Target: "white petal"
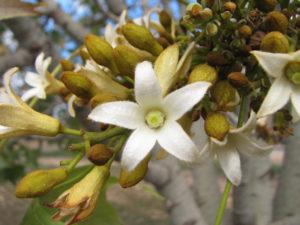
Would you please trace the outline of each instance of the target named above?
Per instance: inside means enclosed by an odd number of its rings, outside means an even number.
[[[231,144],[229,144],[225,147],[221,148],[216,151],[217,156],[219,160],[221,166],[226,176],[231,183],[235,185],[239,185],[241,181],[241,171],[240,158],[238,153],[234,146]]]
[[[250,132],[256,127],[257,119],[256,121],[256,116],[255,112],[251,110],[250,116],[246,123],[241,127],[236,129],[230,129],[230,131],[228,132],[233,133]]]
[[[207,82],[197,82],[190,84],[183,87],[171,93],[164,98],[163,103],[164,107],[167,112],[168,119],[172,120],[176,120],[180,118],[182,115],[188,111],[197,103],[202,99],[211,83]]]
[[[29,85],[33,87],[38,87],[42,86],[41,83],[42,83],[43,77],[39,74],[31,72],[27,72],[25,78],[25,82]]]
[[[268,74],[269,75],[275,78],[282,76],[283,76],[284,70],[285,65],[294,58],[293,56],[289,54],[275,53],[271,53],[259,51],[252,51],[251,53],[256,57],[259,63],[262,67]]]
[[[299,87],[295,87],[294,86],[293,91],[291,95],[291,101],[295,110],[298,114],[299,117],[300,115],[300,89]]]
[[[12,90],[10,86],[10,80],[12,75],[16,73],[19,69],[16,67],[7,70],[3,76],[3,84],[6,91],[10,98],[11,102],[11,104],[16,105],[26,105],[26,104],[22,102],[22,101]]]
[[[154,131],[153,133],[150,129],[144,128],[138,128],[131,134],[126,143],[123,151],[122,156],[121,163],[122,167],[129,171],[133,170],[148,154],[152,149],[154,146],[156,142],[156,136]]]
[[[262,117],[271,114],[275,112],[284,106],[288,101],[292,91],[292,88],[290,82],[283,76],[281,77],[276,79],[270,88],[257,114],[257,118]]]
[[[163,128],[159,131],[158,132],[158,142],[161,146],[163,148],[169,153],[173,155],[181,160],[189,162],[194,162],[197,158],[199,154],[199,151],[196,146],[191,139],[177,122],[171,121],[166,121],[166,123]]]
[[[231,136],[232,141],[234,141],[236,146],[239,151],[247,155],[251,155],[262,156],[270,154],[270,153],[274,147],[275,146],[270,145],[266,146],[261,146],[257,144],[245,135],[241,134],[235,134]]]
[[[143,114],[142,114],[138,105],[132,102],[126,101],[121,101],[117,102],[111,102],[102,104],[93,109],[91,113],[89,114],[88,118],[98,122],[106,123],[111,124],[130,129],[135,129],[141,126],[145,125],[143,118]]]
[[[300,58],[300,50],[297,51],[292,54],[295,60],[299,60]]]
[[[28,100],[33,97],[37,97],[41,99],[45,99],[46,98],[46,94],[44,90],[45,89],[36,88],[32,88],[28,90],[22,95],[21,99],[24,101],[24,102]]]
[[[41,52],[37,57],[35,62],[35,66],[36,70],[40,75],[45,76],[45,74],[51,62],[51,57],[47,57],[44,61],[44,56],[45,56],[43,52]]]
[[[74,105],[73,105],[76,99],[76,97],[77,96],[73,95],[68,99],[67,105],[68,107],[68,111],[71,117],[75,117],[76,115],[75,108],[74,110]]]
[[[136,100],[138,104],[144,107],[151,107],[159,105],[162,100],[162,95],[160,86],[157,78],[151,63],[147,61],[143,61],[145,62],[140,63],[136,66],[135,73],[135,94]]]
[[[112,43],[116,36],[116,33],[113,27],[112,28],[112,24],[107,24],[105,28],[104,33],[105,40],[109,42],[110,43]]]

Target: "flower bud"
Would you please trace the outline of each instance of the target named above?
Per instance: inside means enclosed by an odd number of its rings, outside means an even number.
[[[226,61],[223,54],[220,52],[209,52],[207,55],[207,63],[211,65],[212,66],[221,66],[227,63],[226,62]]]
[[[274,53],[285,53],[289,52],[289,43],[286,37],[281,33],[277,31],[273,31],[273,32],[268,33],[263,39],[260,46],[261,50]]]
[[[238,105],[240,99],[237,91],[228,81],[220,81],[216,83],[212,91],[212,97],[213,99],[216,103],[218,107],[218,109],[226,111],[230,111],[237,105]]]
[[[191,83],[201,81],[205,81],[210,82],[213,84],[215,83],[218,77],[218,74],[215,68],[205,63],[206,64],[201,64],[195,67],[192,71],[189,77],[188,83]]]
[[[243,38],[247,38],[251,36],[252,34],[252,30],[248,25],[244,25],[240,27],[238,31],[240,36]]]
[[[87,156],[90,161],[96,165],[102,165],[106,164],[107,161],[112,157],[114,153],[112,149],[107,146],[103,144],[94,144],[87,152]]]
[[[162,24],[165,29],[169,30],[171,26],[172,22],[172,19],[168,12],[164,10],[161,10],[159,13],[159,20],[161,24]]]
[[[148,163],[151,158],[152,154],[150,154],[144,158],[132,171],[128,171],[126,170],[127,169],[121,168],[119,180],[121,187],[126,188],[134,186],[142,180],[146,174],[148,169]]]
[[[75,72],[67,71],[61,75],[61,79],[62,81],[70,91],[78,97],[81,98],[85,99],[89,99],[100,92],[92,81],[83,75],[79,73]]]
[[[204,124],[205,130],[208,136],[215,138],[220,141],[221,141],[225,138],[229,131],[230,127],[230,125],[226,118],[223,114],[217,113],[212,113],[207,116],[207,117]]]
[[[225,3],[224,3],[223,7],[225,8],[223,9],[230,11],[232,13],[234,13],[236,9],[236,4],[233,2],[227,2]]]
[[[201,19],[205,19],[208,20],[212,18],[213,14],[212,10],[208,8],[207,8],[203,9],[203,10],[199,12],[199,16]]]
[[[203,8],[201,4],[194,2],[190,3],[189,3],[186,8],[186,10],[191,17],[194,18],[200,17],[199,16],[199,14],[200,12]]]
[[[61,59],[60,62],[61,65],[63,70],[66,71],[73,71],[75,68],[74,64],[70,61],[69,60]]]
[[[289,81],[291,81],[293,84],[298,85],[300,84],[300,62],[298,61],[291,61],[285,66],[284,70],[285,74]]]
[[[134,77],[134,74],[135,68],[138,63],[142,61],[142,60],[137,53],[132,50],[131,48],[124,45],[118,45],[114,50],[115,61],[117,66],[119,70],[121,75],[132,77]]]
[[[67,179],[67,173],[65,169],[63,168],[54,168],[56,169],[48,170],[42,170],[34,171],[25,176],[18,184],[16,189],[15,196],[19,198],[28,198],[39,197],[44,195],[50,191],[57,185],[63,182]]]
[[[117,98],[111,94],[106,92],[102,92],[98,94],[93,97],[90,101],[91,108],[94,108],[99,105],[107,102],[117,101]]]
[[[90,56],[86,48],[87,47],[82,46],[79,51],[80,56],[83,62],[85,63],[85,61],[90,59]]]
[[[230,83],[231,84],[235,87],[238,88],[246,86],[249,82],[248,78],[242,73],[240,72],[232,72],[234,73],[230,73],[227,78]]]
[[[170,44],[166,38],[160,37],[158,38],[156,38],[156,40],[164,49],[168,47]]]
[[[151,33],[148,29],[142,26],[134,24],[135,23],[128,23],[122,27],[122,32],[123,34],[130,44],[137,48],[147,51],[156,56],[158,56],[163,50],[162,46],[157,42]]]
[[[256,7],[262,11],[267,12],[273,11],[275,8],[277,4],[277,0],[255,0],[256,6]]]
[[[85,37],[84,42],[87,49],[91,57],[99,64],[109,68],[113,73],[118,73],[118,70],[114,60],[113,51],[113,49],[109,43],[105,40],[100,37],[97,36],[92,34],[90,34]]]
[[[230,11],[226,11],[222,13],[221,12],[221,17],[225,20],[230,20],[232,17],[232,13]]]
[[[207,34],[212,37],[213,36],[215,36],[217,34],[218,30],[218,26],[214,23],[208,23],[206,27]]]
[[[270,31],[278,31],[282,33],[286,33],[288,28],[288,21],[287,17],[283,14],[279,12],[275,11],[269,13],[265,21],[266,28]]]

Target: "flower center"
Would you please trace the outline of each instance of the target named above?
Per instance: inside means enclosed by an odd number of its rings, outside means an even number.
[[[285,75],[288,79],[290,81],[294,84],[296,85],[300,85],[300,61],[291,61],[286,65],[284,69]]]
[[[149,128],[154,129],[156,129],[162,127],[164,123],[165,119],[165,114],[158,110],[153,110],[149,112],[148,112],[145,117],[146,122]]]

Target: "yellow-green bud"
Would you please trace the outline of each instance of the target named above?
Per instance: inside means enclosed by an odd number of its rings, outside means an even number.
[[[118,70],[114,60],[113,49],[109,43],[105,40],[102,38],[92,34],[90,34],[85,37],[84,42],[87,49],[91,57],[99,64],[109,68],[113,73],[118,73]]]
[[[104,165],[112,157],[114,153],[112,149],[107,146],[103,144],[94,144],[87,152],[87,156],[90,161],[96,165]]]
[[[109,102],[117,101],[117,98],[111,94],[106,92],[101,92],[103,93],[100,93],[96,95],[90,100],[90,104],[92,108],[94,108],[99,105],[104,103]]]
[[[144,158],[132,171],[128,171],[123,168],[121,168],[120,173],[119,182],[121,186],[121,187],[126,188],[134,186],[142,180],[146,174],[148,170],[148,163],[151,158],[152,154],[150,154]]]
[[[269,12],[274,10],[277,4],[277,0],[255,0],[256,5],[259,10],[260,8],[260,10],[265,12]]]
[[[151,33],[148,29],[142,26],[132,23],[128,23],[122,27],[122,32],[123,34],[130,44],[137,48],[147,51],[156,56],[158,56],[163,50],[162,46],[157,42]]]
[[[190,11],[195,10],[199,12],[200,11],[203,9],[201,4],[200,4],[196,2],[191,2],[193,3],[189,3],[186,8],[186,11]]]
[[[218,74],[215,68],[205,63],[206,64],[201,64],[195,67],[192,71],[189,77],[188,83],[191,83],[201,81],[205,81],[210,82],[213,84],[215,83],[218,77]]]
[[[89,99],[91,98],[100,92],[92,81],[83,75],[77,72],[65,71],[61,76],[61,80],[70,91],[78,97],[81,98],[85,99]]]
[[[225,4],[224,2],[224,6],[223,4],[224,9],[230,11],[231,13],[235,13],[234,12],[236,9],[236,4],[233,2],[226,2]]]
[[[138,63],[142,61],[138,54],[129,47],[124,45],[118,45],[114,50],[115,61],[117,66],[119,70],[121,75],[127,76],[134,77],[134,74],[135,68]]]
[[[170,29],[172,22],[172,21],[171,17],[167,11],[163,10],[159,12],[159,18],[160,22],[164,27],[164,28],[168,30],[169,29]]]
[[[264,37],[262,40],[260,47],[261,50],[274,53],[288,53],[289,51],[289,43],[286,37],[281,33],[277,31],[273,31],[264,36]]]
[[[218,107],[218,109],[226,111],[230,111],[231,110],[238,104],[237,100],[237,96],[238,94],[236,89],[227,81],[220,81],[218,82],[217,82],[212,90],[212,97],[213,99],[216,103]]]
[[[285,74],[289,81],[290,80],[293,84],[297,85],[300,85],[300,61],[291,61],[285,66],[284,71]]]
[[[230,125],[228,121],[224,115],[219,113],[212,113],[208,115],[205,121],[205,130],[208,136],[215,138],[220,141],[221,141],[225,138],[228,133],[230,129]]]
[[[63,70],[66,71],[73,71],[75,67],[73,63],[71,61],[63,59],[61,59],[60,62],[61,65]]]
[[[67,173],[65,169],[63,168],[54,168],[56,169],[48,170],[40,170],[32,172],[27,175],[21,180],[17,186],[15,194],[16,197],[21,198],[28,198],[39,197],[44,195],[50,191],[57,185],[63,182],[67,179]]]
[[[266,28],[270,31],[278,31],[282,33],[286,33],[288,28],[288,21],[287,17],[283,14],[279,12],[275,11],[269,13],[265,21]]]
[[[226,11],[222,13],[221,12],[221,16],[224,20],[228,20],[232,18],[232,13],[230,11]]]
[[[248,25],[244,25],[240,27],[238,31],[239,31],[239,35],[243,38],[247,38],[251,36],[252,35],[252,31],[251,27],[248,26]]]
[[[214,23],[208,23],[206,27],[207,34],[210,36],[213,36],[217,34],[218,30],[218,26]]]
[[[248,78],[242,73],[240,72],[232,72],[234,73],[230,73],[227,78],[228,78],[229,81],[234,87],[238,88],[246,86],[249,82]]]

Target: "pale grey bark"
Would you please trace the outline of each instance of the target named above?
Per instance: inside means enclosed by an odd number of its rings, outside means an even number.
[[[118,16],[121,15],[122,12],[125,8],[125,6],[122,0],[107,0],[105,1],[108,7],[109,11],[110,11],[114,14]]]
[[[102,4],[98,1],[100,0],[93,0],[93,2],[97,7],[100,13],[104,15],[104,17],[108,18],[116,22],[118,21],[118,16],[117,16],[113,13],[108,10],[105,10],[102,6]],[[122,2],[121,3],[122,5]]]
[[[271,225],[299,225],[300,223],[300,215],[296,215],[296,216],[287,217],[275,222],[268,224]]]
[[[285,157],[281,171],[278,187],[276,195],[274,202],[274,220],[277,221],[289,216],[300,215],[300,154],[299,150],[300,142],[300,123],[298,122],[294,127],[294,136],[287,137],[286,146],[286,150]]]

